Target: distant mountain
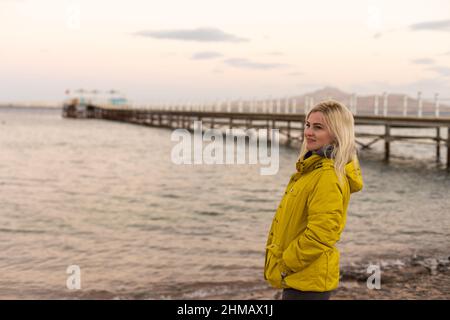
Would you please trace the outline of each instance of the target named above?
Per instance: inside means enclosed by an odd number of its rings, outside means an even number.
[[[332,99],[336,100],[341,102],[349,100],[351,96],[351,94],[344,92],[337,88],[328,86],[318,90],[298,96],[292,97],[301,100],[307,98],[305,97],[311,98],[311,96],[314,100],[314,102],[319,102],[323,100]]]
[[[313,103],[316,104],[321,101],[329,99],[334,99],[344,104],[350,108],[354,103],[352,100],[352,94],[343,91],[337,88],[328,86],[321,89],[301,95],[291,97],[297,100],[300,105],[304,105],[309,100],[313,97]],[[403,114],[403,108],[406,95],[407,105],[407,111],[408,115],[416,115],[418,110],[419,103],[416,97],[411,97],[404,94],[392,93],[387,95],[388,114]],[[375,95],[356,95],[356,104],[357,112],[365,114],[373,114],[376,97]],[[434,114],[435,108],[435,101],[423,100],[422,103],[422,109],[424,114]],[[379,115],[383,114],[384,102],[384,97],[380,94],[378,97],[378,101]],[[440,111],[446,113],[450,113],[450,106],[440,103]]]

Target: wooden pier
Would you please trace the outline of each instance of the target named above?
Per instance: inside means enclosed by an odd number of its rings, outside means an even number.
[[[219,110],[182,110],[162,109],[122,108],[90,105],[86,106],[81,113],[76,110],[76,106],[64,105],[63,116],[75,118],[80,117],[124,122],[147,126],[173,129],[182,128],[193,130],[194,121],[202,121],[203,129],[221,129],[242,128],[247,129],[256,128],[277,129],[286,144],[302,141],[304,128],[305,117],[304,113],[245,112],[239,112],[231,111],[229,107],[227,111]],[[450,173],[450,117],[387,116],[369,115],[354,115],[355,124],[361,126],[379,126],[385,128],[382,134],[356,132],[357,143],[361,148],[361,150],[368,149],[375,143],[381,140],[384,141],[384,161],[389,161],[391,143],[395,141],[405,141],[417,143],[435,144],[436,152],[436,162],[440,163],[441,148],[446,146],[447,152],[446,168]],[[392,135],[391,130],[395,128],[417,129],[417,135]],[[435,135],[429,136],[421,134],[421,129],[434,129]],[[441,128],[447,131],[447,139],[441,138]],[[367,138],[372,140],[368,143],[362,143],[359,138]]]

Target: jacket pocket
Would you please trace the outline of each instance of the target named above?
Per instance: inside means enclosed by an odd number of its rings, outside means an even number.
[[[266,247],[266,260],[264,274],[264,278],[273,286],[277,288],[281,288],[282,283],[281,282],[281,273],[279,269],[278,262],[280,254],[279,247],[275,244],[271,244]]]
[[[288,286],[304,291],[317,291],[319,292],[326,291],[326,283],[328,268],[328,257],[325,251],[320,256],[304,268],[286,277],[285,279]]]

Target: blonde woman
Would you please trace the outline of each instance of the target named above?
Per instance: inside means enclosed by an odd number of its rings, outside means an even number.
[[[329,300],[332,290],[337,288],[339,280],[339,252],[336,246],[346,222],[346,213],[350,198],[350,194],[361,190],[363,185],[361,173],[356,153],[353,116],[347,108],[338,102],[330,100],[319,103],[309,111],[306,117],[304,136],[299,158],[296,164],[297,172],[292,175],[273,220],[267,243],[264,276],[267,281],[274,287],[282,289],[282,299],[310,299]]]

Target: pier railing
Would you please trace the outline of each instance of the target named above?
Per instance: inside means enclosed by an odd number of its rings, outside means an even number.
[[[217,105],[212,107],[202,106],[179,107],[175,106],[151,107],[144,108],[140,107],[118,107],[89,105],[80,114],[76,109],[65,106],[64,115],[68,117],[82,117],[125,122],[141,125],[174,129],[177,128],[194,129],[194,121],[202,121],[203,129],[259,128],[274,129],[278,129],[286,144],[303,141],[305,113],[296,113],[285,109],[286,112],[278,112],[277,105],[258,106],[244,105],[229,104],[224,106]],[[389,161],[391,143],[395,141],[406,141],[416,143],[430,143],[436,146],[436,162],[440,162],[442,147],[446,147],[447,151],[446,169],[450,172],[450,116],[446,117],[441,114],[437,118],[435,115],[425,116],[422,109],[422,116],[402,115],[371,115],[356,113],[354,117],[356,126],[376,126],[385,128],[383,133],[370,133],[356,132],[357,143],[362,149],[370,149],[372,145],[379,141],[384,141],[384,160]],[[393,129],[415,129],[417,134],[399,135],[391,134]],[[434,129],[435,135],[424,135],[422,129]],[[443,137],[442,130],[446,132],[446,138]],[[361,140],[370,138],[369,142]]]

